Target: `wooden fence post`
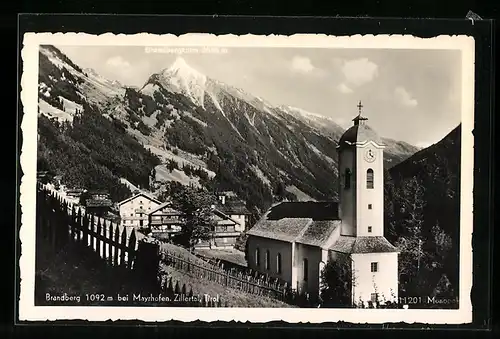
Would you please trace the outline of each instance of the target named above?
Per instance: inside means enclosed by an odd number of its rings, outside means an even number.
[[[120,243],[121,243],[122,247],[120,251],[120,264],[118,264],[122,267],[126,267],[126,261],[125,263],[126,255],[125,255],[127,250],[126,250],[127,234],[126,229],[125,227],[122,231]]]
[[[82,225],[84,224],[82,218],[82,213],[81,208],[78,208],[77,213],[75,227],[76,225],[76,229],[77,235],[76,241],[80,246],[83,238],[82,231]]]
[[[127,248],[128,248],[127,268],[129,269],[133,269],[135,263],[136,251],[136,245],[137,241],[134,228],[132,230],[131,235],[130,235],[128,244]]]
[[[174,293],[173,280],[171,276],[168,279],[168,283],[167,285],[168,291],[168,295],[172,300],[174,297]]]
[[[75,236],[76,234],[76,212],[74,206],[71,206],[71,210],[67,218],[69,225],[70,233],[69,238],[70,236],[70,242],[72,243],[76,242]],[[66,208],[66,212],[68,212],[68,208]]]
[[[118,245],[120,241],[120,231],[118,225],[117,225],[114,227],[113,238],[115,245],[114,245],[113,264],[114,266],[118,266],[119,262],[119,250]]]
[[[106,260],[108,264],[108,265],[112,266],[113,264],[113,223],[109,222],[105,227],[106,237],[109,241],[107,248]]]
[[[53,196],[51,200],[51,208],[52,220],[51,224],[52,242],[54,251],[56,252],[59,250],[60,242],[59,232],[60,228],[59,226],[61,222],[60,217],[60,216],[57,204],[57,200],[56,196]]]
[[[94,239],[92,235],[92,234],[94,230],[94,225],[95,219],[94,221],[94,217],[92,214],[88,217],[90,217],[90,221],[88,225],[87,242],[87,246],[93,250],[94,250]]]
[[[156,289],[158,286],[158,270],[160,261],[159,248],[158,244],[141,241],[138,246],[135,265],[135,275],[139,281],[143,284],[148,288],[152,289]]]
[[[96,246],[95,251],[100,258],[101,256],[101,239],[100,239],[102,227],[101,222],[101,218],[98,218],[96,229],[96,237],[95,235]]]

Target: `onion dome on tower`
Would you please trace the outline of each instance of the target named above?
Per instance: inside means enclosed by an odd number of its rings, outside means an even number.
[[[353,126],[352,126],[344,132],[339,141],[337,148],[342,148],[347,146],[360,145],[372,141],[379,145],[383,145],[382,139],[378,135],[371,127],[366,124],[367,118],[363,116],[361,110],[363,106],[360,101],[357,106],[359,111],[357,116],[353,120]]]

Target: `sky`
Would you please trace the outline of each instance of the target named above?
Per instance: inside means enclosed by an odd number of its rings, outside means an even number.
[[[193,68],[212,78],[242,89],[275,105],[288,105],[333,118],[344,129],[352,125],[352,120],[358,113],[357,102],[362,101],[364,115],[369,119],[367,123],[382,136],[407,142],[423,148],[440,140],[461,122],[461,55],[459,50],[427,50],[300,48],[252,48],[234,47],[207,51],[200,48],[186,49],[171,47],[154,50],[139,46],[56,46],[74,62],[84,68],[92,68],[102,76],[111,80],[117,80],[126,85],[142,87],[150,75],[169,67],[179,55]]]

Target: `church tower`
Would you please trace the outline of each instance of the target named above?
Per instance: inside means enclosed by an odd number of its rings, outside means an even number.
[[[375,131],[366,124],[367,118],[362,115],[362,105],[359,101],[358,108],[358,114],[353,120],[353,125],[342,136],[337,147],[339,166],[339,194],[340,198],[339,209],[339,215],[342,221],[341,235],[358,237],[373,236],[384,236],[384,172],[384,156],[383,152],[385,145]]]

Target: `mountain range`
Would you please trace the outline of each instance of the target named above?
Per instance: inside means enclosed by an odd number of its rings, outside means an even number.
[[[334,119],[291,106],[274,106],[264,99],[232,86],[206,76],[190,66],[180,57],[169,67],[151,75],[141,88],[125,86],[117,81],[106,79],[93,70],[79,67],[55,46],[46,45],[39,48],[39,113],[43,121],[40,125],[39,166],[55,171],[74,186],[90,185],[120,188],[119,192],[113,189],[115,201],[126,194],[126,187],[120,187],[120,179],[142,187],[162,181],[176,181],[186,184],[203,185],[222,190],[232,190],[259,214],[277,199],[335,199],[337,195],[337,160],[336,145],[344,130]],[[383,138],[385,144],[385,168],[391,168],[421,149],[405,142]],[[98,179],[82,179],[70,172],[69,162],[76,166],[76,153],[93,160],[87,167],[105,175],[109,180],[99,183]],[[55,149],[56,145],[74,151],[69,155]],[[119,149],[123,156],[114,155]]]

